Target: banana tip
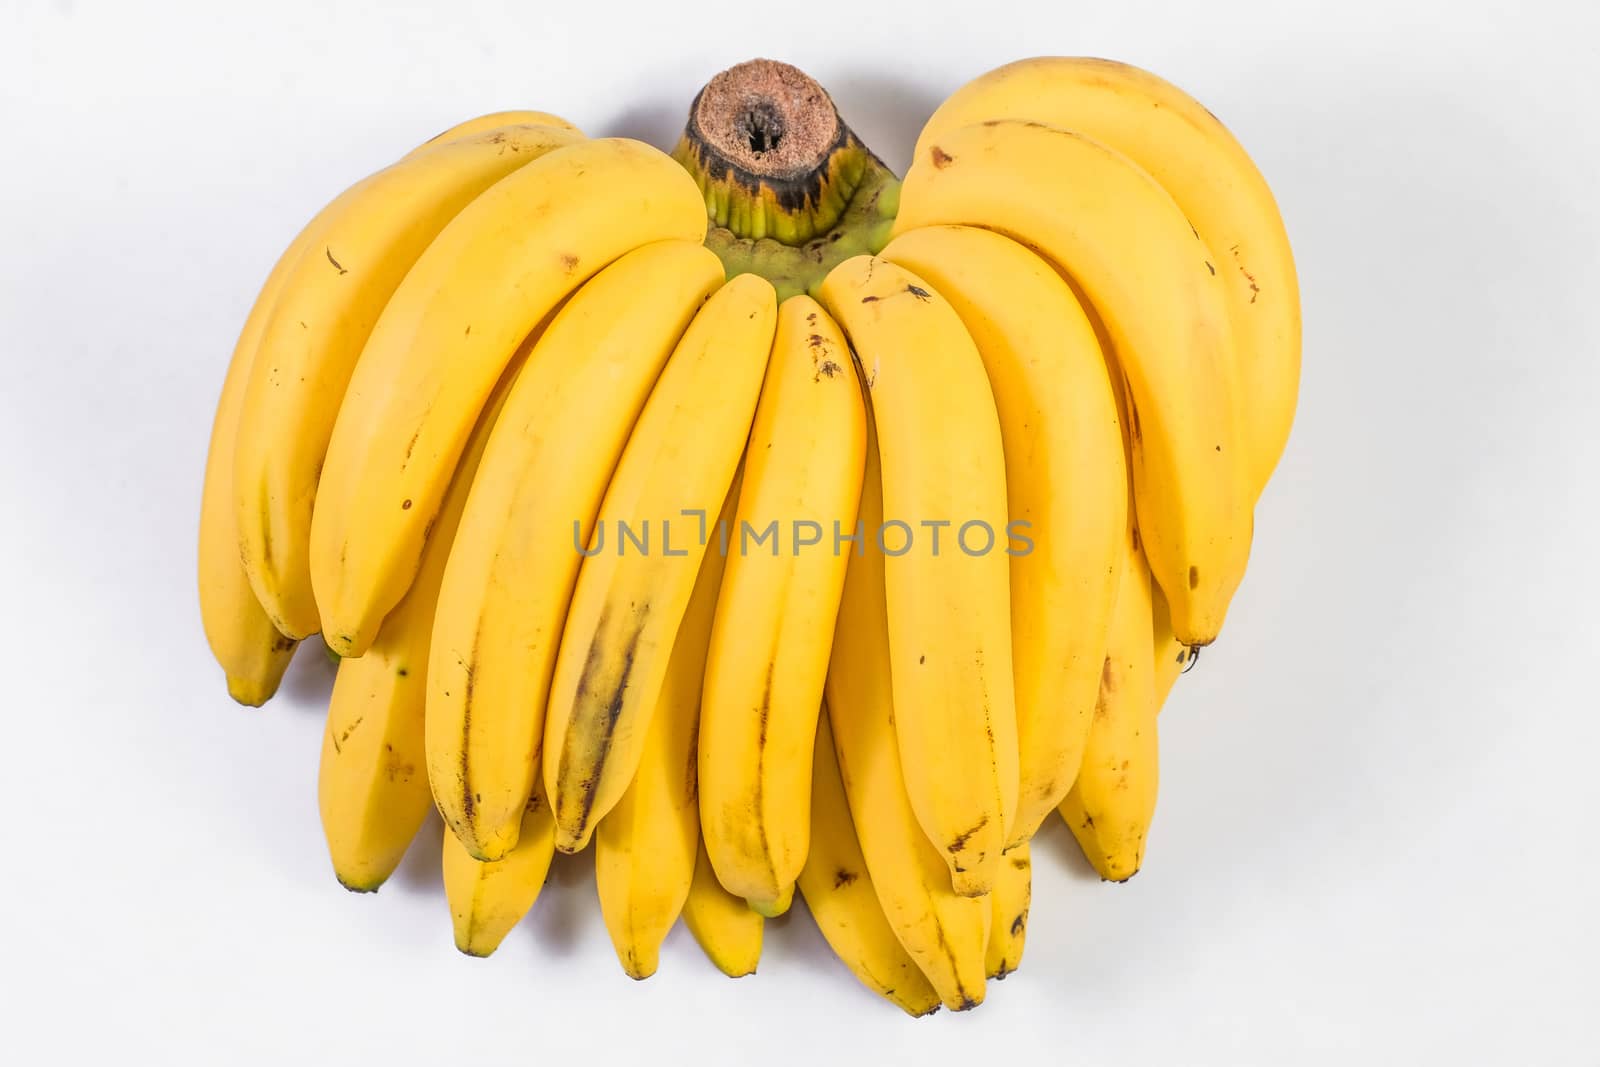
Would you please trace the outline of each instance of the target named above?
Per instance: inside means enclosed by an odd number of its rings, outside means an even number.
[[[748,899],[747,904],[752,911],[766,919],[774,919],[786,913],[792,904],[792,889],[775,900]]]
[[[976,898],[988,895],[992,888],[992,878],[978,876],[971,871],[960,873],[952,873],[952,891],[958,896],[966,898]]]
[[[382,881],[372,882],[366,882],[353,879],[348,879],[336,872],[336,878],[341,886],[349,892],[359,894],[375,894],[382,885]]]
[[[556,829],[555,842],[555,849],[564,854],[576,854],[582,852],[587,846],[593,832],[586,827],[576,828],[570,827],[564,828],[558,824]]]
[[[274,695],[276,684],[269,690],[252,680],[227,677],[227,690],[231,699],[245,707],[258,708],[265,704]]]
[[[658,955],[643,957],[630,953],[621,957],[620,961],[624,972],[628,977],[636,981],[642,981],[651,977],[656,973],[659,963]]]
[[[1129,866],[1118,864],[1103,866],[1097,873],[1101,874],[1102,881],[1117,884],[1123,884],[1131,880],[1141,869],[1137,863]]]

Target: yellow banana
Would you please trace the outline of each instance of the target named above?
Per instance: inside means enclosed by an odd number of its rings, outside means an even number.
[[[1018,968],[1024,950],[1027,920],[1031,901],[1031,860],[1029,843],[1025,841],[1007,850],[994,890],[990,895],[992,914],[991,927],[986,956],[986,973],[989,978],[1001,980]]]
[[[1078,780],[1059,808],[1086,856],[1103,879],[1120,882],[1132,877],[1140,867],[1157,796],[1158,766],[1150,575],[1131,527],[1125,549],[1127,556],[1112,622],[1111,636],[1097,703]]]
[[[896,735],[897,719],[906,711],[891,683],[891,643],[883,555],[870,532],[862,554],[850,557],[826,682],[827,717],[855,831],[882,909],[894,933],[950,1009],[966,1010],[984,999],[985,957],[992,920],[988,899],[957,896],[944,857],[925,836],[909,801]],[[859,516],[869,532],[882,524],[884,513],[878,456],[870,431]]]
[[[213,429],[203,492],[199,560],[202,622],[214,655],[223,667],[230,693],[239,703],[261,705],[274,694],[297,643],[283,636],[261,607],[240,560],[235,497],[232,486],[238,428],[254,359],[277,299],[305,250],[315,246],[330,220],[343,214],[349,204],[367,195],[368,178],[356,184],[331,202],[303,229],[275,265],[242,329],[226,378]],[[450,128],[411,154],[435,144],[483,131],[481,118]]]
[[[971,227],[932,227],[904,233],[883,250],[882,256],[924,278],[958,312],[982,356],[994,394],[1005,449],[1007,506],[1011,522],[1024,522],[1032,548],[1010,559],[1011,614],[1020,774],[1018,807],[1010,843],[1024,842],[1057,807],[1077,774],[1094,705],[1121,559],[1128,494],[1118,411],[1095,330],[1071,290],[1050,265],[1009,238]]]
[[[855,832],[827,718],[822,715],[816,733],[810,813],[812,828],[810,847],[797,885],[818,927],[837,956],[865,987],[896,1004],[911,1016],[923,1016],[939,1010],[940,997],[897,938],[882,909]]]
[[[586,845],[596,822],[614,807],[634,775],[677,632],[703,556],[710,517],[724,501],[746,442],[775,331],[776,297],[770,282],[748,273],[732,279],[702,307],[667,362],[618,462],[599,512],[598,525],[572,595],[552,681],[544,738],[543,770],[558,826],[557,847],[573,853]]]
[[[407,595],[385,619],[376,640],[363,657],[340,660],[324,733],[318,784],[320,818],[336,875],[347,889],[373,892],[394,872],[432,805],[424,748],[424,715],[430,642],[442,578],[469,491],[490,433],[525,360],[518,358],[507,369],[472,434],[442,504],[436,528],[425,547],[416,579]]]
[[[981,357],[956,312],[926,281],[891,263],[861,255],[836,267],[819,288],[819,297],[849,336],[868,386],[881,463],[883,512],[893,530],[866,525],[867,538],[883,541],[896,729],[906,786],[918,821],[950,866],[952,886],[963,897],[988,893],[1013,826],[1018,797],[1017,723],[1012,666],[1005,469],[1000,425]]]
[[[542,156],[502,179],[461,211],[427,248],[395,291],[367,340],[334,425],[313,518],[311,553],[313,586],[326,642],[341,655],[360,655],[370,643],[380,621],[409,588],[426,536],[467,436],[493,385],[523,340],[577,285],[626,252],[657,239],[703,240],[707,219],[694,181],[666,155],[637,141],[601,139],[572,144]]]
[[[469,119],[424,142],[405,157],[409,158],[443,141],[459,139],[509,126],[528,125],[542,126],[582,133],[578,127],[565,119],[547,112],[526,110],[506,110],[486,114]]]
[[[440,144],[381,171],[324,222],[317,245],[308,249],[288,277],[263,334],[244,401],[233,475],[240,554],[260,602],[282,631],[299,639],[316,632],[320,624],[311,586],[309,551],[313,504],[329,438],[352,371],[375,321],[409,269],[434,237],[470,201],[501,178],[541,154],[579,139],[579,134],[542,127],[512,127]]]
[[[692,882],[701,837],[697,800],[696,739],[700,717],[703,672],[726,555],[715,545],[706,552],[671,653],[658,702],[648,728],[638,769],[621,799],[600,822],[594,835],[596,883],[603,917],[622,968],[631,977],[642,980],[656,972],[661,944],[682,910]],[[738,489],[737,478],[718,522],[731,522]]]
[[[510,849],[537,772],[550,681],[571,592],[606,484],[662,367],[695,313],[722,282],[722,267],[713,254],[694,242],[666,241],[640,247],[604,269],[568,302],[539,340],[485,450],[443,580],[432,638],[426,723],[427,763],[435,800],[449,827],[472,855],[494,860]]]
[[[259,707],[275,694],[298,642],[281,634],[260,604],[240,560],[233,492],[233,460],[246,387],[263,329],[285,281],[304,250],[312,244],[331,206],[311,222],[285,251],[269,275],[241,331],[225,377],[214,420],[204,478],[198,546],[198,579],[202,624],[212,655],[222,668],[230,697],[242,704]]]
[[[443,836],[443,870],[447,901],[451,911],[456,947],[467,955],[482,957],[490,955],[533,906],[543,887],[554,855],[554,826],[547,800],[539,789],[528,800],[516,848],[502,859],[485,863],[471,857],[449,832]]]
[[[1268,185],[1242,146],[1211,112],[1180,89],[1149,72],[1114,61],[1082,57],[1041,57],[1012,63],[981,76],[953,94],[932,116],[919,138],[915,156],[922,159],[946,133],[971,123],[1000,119],[1034,120],[1077,131],[1130,158],[1165,188],[1221,262],[1212,261],[1222,275],[1238,351],[1242,403],[1238,406],[1243,442],[1252,462],[1253,485],[1258,495],[1280,457],[1293,421],[1300,369],[1301,324],[1296,269],[1283,222]]]
[[[682,913],[686,926],[712,963],[727,976],[736,978],[755,973],[759,961],[763,938],[764,918],[748,907],[744,899],[728,892],[718,881],[702,841],[699,848],[692,882]]]
[[[1235,370],[1225,296],[1215,259],[1167,193],[1126,158],[1081,135],[1038,123],[999,121],[942,133],[914,163],[903,184],[896,234],[934,224],[975,224],[1025,241],[1069,274],[1104,327],[1131,398],[1132,470],[1140,527],[1153,571],[1171,603],[1175,630],[1187,644],[1207,644],[1216,637],[1246,564],[1251,531],[1251,497],[1246,450],[1239,442]]]
[[[811,761],[834,621],[848,558],[835,538],[853,534],[864,460],[866,415],[850,352],[837,326],[811,297],[794,296],[780,306],[772,352],[749,439],[735,530],[704,667],[704,700],[699,738],[699,783],[702,833],[720,882],[768,918],[786,911],[807,852],[810,828]],[[771,532],[766,545],[754,540]]]

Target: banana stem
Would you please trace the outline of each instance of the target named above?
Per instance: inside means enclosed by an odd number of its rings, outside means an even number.
[[[835,264],[860,253],[876,253],[886,244],[898,203],[899,181],[843,122],[826,90],[797,68],[770,60],[751,60],[716,75],[698,94],[673,157],[689,171],[704,195],[711,224],[705,244],[722,259],[728,277],[751,272],[769,279],[783,297],[813,290]]]

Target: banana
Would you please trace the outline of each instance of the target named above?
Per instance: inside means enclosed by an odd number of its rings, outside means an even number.
[[[915,157],[924,159],[948,132],[973,123],[998,119],[1035,120],[1077,131],[1130,158],[1168,191],[1207,245],[1218,257],[1238,351],[1241,392],[1239,417],[1258,495],[1280,458],[1293,422],[1300,370],[1301,324],[1296,269],[1283,221],[1268,185],[1242,146],[1211,112],[1179,88],[1144,70],[1109,60],[1080,57],[1042,57],[1012,63],[977,78],[948,98],[930,119],[918,140]]]
[[[810,815],[812,830],[807,858],[798,878],[798,887],[818,927],[832,949],[863,985],[916,1018],[939,1010],[941,998],[897,938],[881,907],[855,832],[827,718],[822,715],[816,733]]]
[[[596,883],[602,914],[622,968],[631,978],[642,979],[655,974],[662,942],[680,914],[692,882],[701,835],[697,802],[696,739],[700,716],[704,666],[726,555],[714,546],[706,552],[671,653],[658,702],[648,728],[638,770],[622,798],[600,822],[594,835]],[[720,524],[731,523],[738,490],[738,478],[722,509]]]
[[[1028,842],[1024,841],[1006,851],[1000,874],[990,898],[992,913],[991,926],[986,955],[986,974],[990,979],[1002,980],[1019,967],[1024,948],[1027,921],[1031,898],[1031,856]]]
[[[744,900],[728,892],[718,881],[702,840],[699,849],[691,886],[682,913],[686,926],[711,962],[728,977],[739,978],[755,972],[760,958],[764,927],[764,918],[749,908]]]
[[[1142,864],[1147,832],[1154,813],[1158,786],[1157,711],[1152,634],[1151,584],[1135,532],[1130,528],[1125,549],[1127,553],[1098,700],[1078,779],[1059,809],[1085,855],[1104,880],[1119,882],[1132,878]]]
[[[1172,631],[1169,607],[1159,588],[1152,583],[1152,619],[1154,654],[1154,679],[1155,705],[1158,711],[1163,708],[1177,679],[1191,663],[1196,652],[1177,640]]]
[[[864,459],[866,414],[852,359],[840,330],[812,298],[795,295],[779,307],[775,341],[750,435],[732,546],[704,667],[704,699],[699,739],[699,781],[702,834],[720,882],[768,918],[786,911],[809,845],[812,754],[832,632],[848,558],[835,538],[854,532]],[[771,530],[770,549],[754,540]]]
[[[506,175],[543,154],[581,139],[575,132],[530,126],[504,128],[441,144],[411,156],[372,177],[324,221],[316,244],[302,255],[287,278],[263,333],[246,392],[234,462],[234,491],[240,555],[261,604],[283,632],[298,639],[317,632],[320,624],[312,587],[309,555],[313,508],[330,435],[352,373],[373,326],[409,269],[439,232],[474,198]]]
[[[1239,409],[1224,288],[1213,256],[1166,191],[1125,157],[1081,135],[1037,123],[998,121],[942,133],[913,164],[902,188],[895,235],[932,224],[973,224],[1012,236],[1037,249],[1071,277],[1104,327],[1131,398],[1132,468],[1138,516],[1152,570],[1172,605],[1175,632],[1187,644],[1204,645],[1216,637],[1248,556],[1253,498],[1237,425]]]
[[[337,878],[348,890],[374,892],[393,873],[433,804],[426,773],[424,722],[430,641],[442,580],[466,500],[490,433],[525,362],[519,357],[509,366],[473,432],[443,502],[436,527],[424,549],[417,577],[409,592],[385,620],[373,645],[363,657],[339,660],[323,739],[318,785],[321,821]]]
[[[464,954],[480,957],[491,955],[531,908],[541,892],[554,855],[554,826],[547,800],[539,789],[528,800],[516,848],[500,860],[484,863],[473,858],[449,832],[443,836],[443,868],[446,896],[451,912],[456,947]]]
[[[891,642],[883,556],[870,532],[863,553],[850,557],[826,682],[827,717],[854,827],[880,905],[894,933],[949,1008],[965,1011],[984,999],[986,949],[992,920],[989,900],[955,895],[944,856],[925,836],[909,801],[896,735],[897,719],[906,712],[891,684]],[[882,524],[884,513],[878,455],[870,430],[859,517],[869,532]]]
[[[511,848],[537,772],[550,680],[574,582],[608,480],[662,367],[699,307],[723,283],[720,261],[696,242],[668,241],[645,245],[610,264],[573,296],[542,335],[487,444],[444,575],[432,636],[426,722],[427,765],[436,803],[454,835],[479,859],[497,859]]]
[[[332,430],[313,519],[311,545],[312,584],[326,642],[340,655],[360,655],[370,644],[379,623],[410,586],[424,542],[468,434],[494,384],[520,344],[559,302],[590,276],[626,252],[661,238],[702,242],[707,223],[694,181],[666,155],[637,141],[600,139],[570,144],[521,167],[478,197],[445,226],[396,289],[369,336]]]
[[[230,697],[243,705],[260,706],[274,695],[292,658],[297,642],[281,634],[259,603],[240,560],[233,494],[233,461],[245,391],[262,332],[285,281],[305,249],[313,243],[331,207],[314,219],[289,246],[271,271],[240,333],[225,377],[212,428],[203,484],[198,549],[198,581],[202,626],[214,658],[222,668]]]
[[[596,529],[573,591],[554,671],[544,735],[543,770],[558,826],[557,848],[573,853],[585,846],[596,824],[617,802],[634,776],[671,652],[706,547],[708,518],[723,503],[744,449],[772,343],[777,309],[773,286],[756,275],[740,275],[718,290],[693,319],[654,387],[606,489]]]
[[[1017,243],[992,232],[969,227],[932,227],[909,232],[892,241],[880,255],[927,280],[956,310],[977,345],[993,389],[1005,449],[1007,506],[1011,522],[1025,522],[1032,549],[1010,559],[1011,616],[1020,772],[1018,809],[1009,844],[1024,842],[1058,806],[1077,774],[1093,709],[1122,554],[1119,548],[1127,520],[1127,476],[1116,404],[1095,330],[1074,295],[1051,266]]]
[[[542,126],[565,130],[580,134],[581,130],[571,122],[548,112],[525,110],[507,110],[485,114],[465,121],[424,142],[402,158],[409,158],[434,146],[443,141],[459,139],[509,126]]]
[[[242,331],[226,378],[213,429],[203,492],[199,560],[202,621],[214,656],[224,669],[230,693],[238,702],[258,707],[274,694],[297,643],[283,636],[261,607],[240,560],[235,501],[232,484],[238,429],[253,362],[279,296],[305,250],[316,245],[330,220],[341,215],[352,202],[367,195],[368,178],[356,184],[320,211],[283,253],[263,287]],[[485,122],[498,116],[486,116],[455,126],[414,150],[411,155],[438,144],[513,123],[518,115],[529,116],[525,121],[555,118],[536,112],[505,112],[508,122]],[[546,124],[568,126],[564,119]]]
[[[963,897],[988,893],[1012,830],[1018,799],[1018,752],[1011,641],[1006,484],[1001,429],[981,357],[956,312],[925,280],[889,262],[861,255],[836,267],[820,287],[819,297],[848,335],[866,380],[880,456],[883,512],[898,533],[867,523],[866,533],[884,548],[896,732],[908,795],[921,826],[949,864],[953,888]]]

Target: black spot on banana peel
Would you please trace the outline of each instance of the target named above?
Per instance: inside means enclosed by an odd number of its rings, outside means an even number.
[[[711,226],[704,244],[722,259],[728,277],[754,272],[773,283],[780,299],[812,291],[835,265],[861,253],[876,253],[886,244],[898,203],[899,180],[845,125],[824,89],[797,68],[767,60],[753,60],[716,75],[697,96],[673,157],[691,173],[706,199]]]

